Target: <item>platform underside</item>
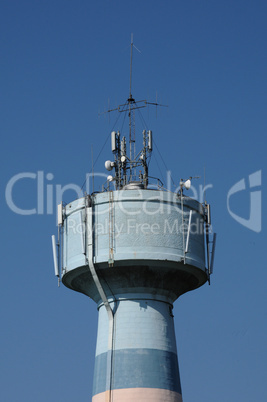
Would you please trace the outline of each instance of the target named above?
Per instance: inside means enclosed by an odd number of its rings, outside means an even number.
[[[142,261],[137,265],[126,265],[124,260],[123,265],[116,262],[116,266],[110,266],[106,263],[98,264],[95,265],[96,270],[107,297],[111,297],[115,294],[122,293],[144,293],[159,294],[167,297],[174,302],[180,295],[203,285],[207,280],[207,274],[202,270],[187,264],[179,263],[174,263],[165,261],[163,267],[160,261],[158,263],[147,261]],[[64,285],[72,289],[85,294],[91,298],[97,303],[100,301],[99,295],[88,266],[86,265],[66,272],[62,280]]]

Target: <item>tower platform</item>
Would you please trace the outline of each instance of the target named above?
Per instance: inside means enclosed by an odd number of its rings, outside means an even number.
[[[205,266],[204,223],[204,209],[201,203],[187,197],[164,191],[138,189],[140,190],[122,190],[100,193],[79,199],[67,205],[64,210],[63,243],[63,283],[70,288],[88,295],[97,303],[101,300],[88,266],[89,247],[92,247],[93,261],[100,277],[107,297],[111,297],[117,293],[147,292],[168,297],[172,303],[182,294],[203,285],[207,280],[207,274]]]

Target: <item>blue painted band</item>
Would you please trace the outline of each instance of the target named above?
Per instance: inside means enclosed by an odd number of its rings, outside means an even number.
[[[177,355],[174,353],[162,350],[150,349],[125,349],[114,351],[112,361],[112,380],[111,378],[112,389],[137,388],[159,388],[177,392],[181,394],[181,389]],[[106,385],[107,359],[110,352],[97,355],[95,361],[95,366],[93,390],[93,395],[106,391]]]

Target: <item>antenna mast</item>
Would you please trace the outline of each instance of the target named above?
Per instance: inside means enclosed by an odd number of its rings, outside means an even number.
[[[135,158],[135,117],[133,108],[131,106],[135,101],[132,96],[132,70],[133,50],[133,32],[131,35],[131,43],[130,64],[130,86],[128,102],[128,106],[129,114],[128,112],[129,120],[129,136],[130,156],[130,181],[132,180],[133,170],[132,162]],[[134,146],[134,150],[132,150],[132,142]]]
[[[152,130],[143,130],[143,148],[136,155],[135,132],[135,110],[138,109],[144,108],[148,105],[163,106],[167,105],[161,105],[156,102],[149,102],[146,100],[135,101],[132,95],[132,75],[133,53],[133,46],[139,52],[141,51],[133,44],[133,34],[131,34],[130,65],[129,97],[125,103],[114,109],[109,109],[107,112],[117,111],[121,113],[127,112],[129,120],[129,156],[127,156],[126,147],[126,139],[123,135],[121,139],[120,131],[112,131],[111,136],[111,148],[114,155],[114,162],[106,161],[105,166],[108,171],[111,171],[115,167],[115,176],[109,175],[108,178],[108,182],[113,181],[115,182],[116,189],[121,189],[129,183],[135,182],[139,182],[144,188],[148,188],[148,158],[152,151]],[[143,173],[140,171],[137,178],[136,172],[138,167],[143,168]]]
[[[133,34],[131,34],[131,50],[130,65],[130,84],[129,99],[133,98],[132,97],[131,91],[132,79],[132,65],[133,49]]]

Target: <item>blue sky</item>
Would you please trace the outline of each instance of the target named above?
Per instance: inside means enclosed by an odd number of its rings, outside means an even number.
[[[154,151],[150,173],[164,180],[166,169],[162,157],[177,186],[181,177],[202,176],[193,183],[199,195],[205,166],[207,190],[206,197],[212,206],[212,223],[218,235],[215,265],[211,286],[206,285],[181,297],[175,304],[174,310],[179,361],[184,402],[246,402],[267,400],[266,380],[267,374],[267,299],[266,295],[267,269],[263,251],[266,246],[265,182],[266,164],[266,105],[267,97],[266,72],[267,6],[265,1],[127,1],[106,0],[90,1],[5,1],[0,2],[1,134],[0,158],[1,162],[2,253],[1,276],[1,400],[15,402],[89,401],[91,396],[97,324],[96,305],[90,300],[61,286],[59,290],[53,274],[51,235],[56,233],[56,185],[63,186],[73,183],[80,187],[91,168],[91,149],[96,159],[117,119],[117,114],[98,116],[99,112],[123,102],[128,98],[130,39],[133,32],[135,44],[141,52],[134,51],[133,68],[133,94],[136,99],[158,100],[169,107],[156,110],[150,108],[142,113],[160,151]],[[6,188],[14,176],[26,172],[33,178],[18,180],[12,190],[13,204],[24,210],[44,207],[43,213],[24,215],[13,212],[5,197]],[[104,160],[112,158],[108,140],[95,165],[95,173],[105,173]],[[37,172],[44,172],[43,199],[37,199]],[[230,189],[242,179],[246,189],[235,193],[229,199],[230,213],[226,204]],[[66,202],[76,198],[76,194],[69,189],[63,196]],[[47,207],[47,195],[51,191],[54,201]],[[257,172],[257,180],[248,177]],[[121,119],[114,129],[121,129]],[[255,219],[249,220],[253,210]]]

